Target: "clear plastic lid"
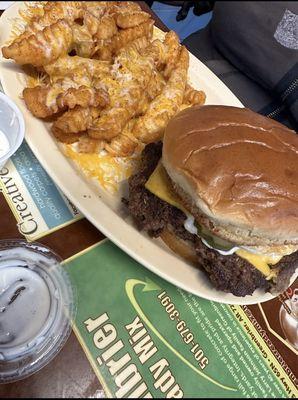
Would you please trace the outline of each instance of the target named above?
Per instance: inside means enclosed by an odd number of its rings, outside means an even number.
[[[61,258],[43,245],[36,243],[28,243],[22,240],[0,240],[0,383],[6,383],[25,378],[39,370],[49,363],[61,349],[67,340],[71,332],[71,324],[75,316],[76,306],[74,291],[68,274],[61,264]]]

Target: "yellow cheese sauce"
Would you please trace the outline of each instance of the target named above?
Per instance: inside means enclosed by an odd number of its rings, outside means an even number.
[[[181,203],[179,198],[174,191],[173,191],[165,170],[160,161],[152,174],[149,178],[145,185],[146,189],[147,189],[161,199],[174,206],[182,211],[186,213],[185,209]]]
[[[178,197],[173,191],[166,173],[161,163],[159,163],[145,185],[148,190],[163,200],[185,212],[185,210]],[[236,254],[240,257],[246,260],[261,272],[265,276],[269,279],[276,275],[278,269],[274,270],[270,269],[270,265],[275,265],[281,260],[283,256],[297,250],[288,246],[284,246],[284,248],[281,247],[278,252],[271,255],[265,255],[253,253],[243,249],[236,250]]]
[[[268,276],[272,274],[273,270],[272,271],[269,265],[274,265],[276,264],[282,259],[283,255],[277,256],[279,257],[274,256],[262,255],[251,253],[245,250],[241,249],[240,249],[236,251],[236,254],[240,257],[246,260],[256,268],[264,275],[267,277]]]
[[[80,170],[89,178],[93,179],[102,187],[112,193],[117,192],[120,182],[128,178],[132,173],[137,162],[137,157],[123,159],[125,158],[116,157],[106,154],[97,154],[79,153],[73,149],[72,145],[65,145],[63,150],[65,155],[74,161]]]

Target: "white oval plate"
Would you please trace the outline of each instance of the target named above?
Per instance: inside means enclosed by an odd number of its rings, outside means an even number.
[[[121,207],[121,194],[113,195],[100,188],[96,187],[79,172],[70,160],[63,155],[54,139],[49,132],[48,125],[32,116],[26,107],[20,96],[25,85],[25,74],[13,61],[4,59],[1,53],[0,62],[0,78],[5,93],[13,99],[24,114],[26,126],[26,141],[44,168],[53,180],[76,206],[98,229],[123,250],[151,271],[177,286],[201,297],[223,303],[234,304],[253,304],[270,300],[273,296],[260,290],[256,290],[253,295],[242,298],[216,290],[209,281],[205,273],[188,264],[169,250],[161,240],[153,240],[146,235],[137,231]],[[191,54],[189,73],[190,82],[196,87],[205,91],[207,96],[207,104],[217,104],[244,107],[231,91],[200,61]],[[24,3],[16,3],[4,12],[0,20],[0,47],[9,39],[13,20],[18,14],[19,7],[24,7]]]

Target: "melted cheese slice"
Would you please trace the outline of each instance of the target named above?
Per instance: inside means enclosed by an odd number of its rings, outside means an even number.
[[[181,203],[179,198],[173,190],[170,182],[166,172],[164,168],[160,161],[152,174],[149,178],[145,185],[146,189],[161,199],[172,205],[187,214],[186,210]]]
[[[161,199],[181,210],[187,214],[187,212],[181,203],[179,198],[173,190],[166,172],[160,161],[156,168],[152,174],[149,178],[145,185],[146,189],[148,190]],[[284,254],[264,255],[252,253],[243,249],[240,249],[235,252],[238,256],[246,260],[257,269],[265,276],[269,279],[276,275],[278,269],[274,270],[271,269],[270,266],[278,263],[282,258]]]
[[[276,276],[277,270],[272,270],[269,265],[274,265],[276,264],[282,259],[283,255],[276,256],[274,256],[255,254],[242,249],[236,250],[236,254],[240,257],[246,260],[256,268],[264,275],[271,278],[271,277]]]

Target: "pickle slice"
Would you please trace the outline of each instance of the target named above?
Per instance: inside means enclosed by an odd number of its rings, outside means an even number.
[[[202,238],[208,243],[210,247],[214,248],[215,250],[228,251],[232,250],[236,246],[234,244],[223,239],[215,236],[206,228],[195,222],[195,225],[198,231],[198,236]]]

